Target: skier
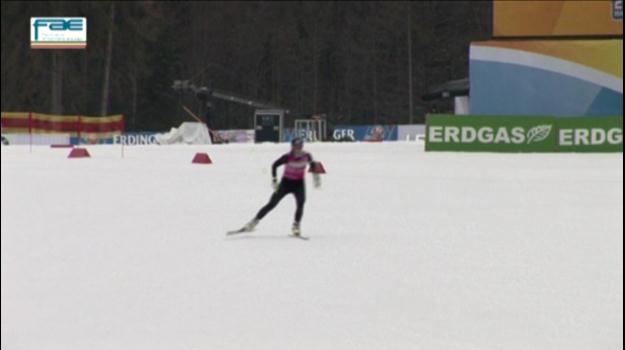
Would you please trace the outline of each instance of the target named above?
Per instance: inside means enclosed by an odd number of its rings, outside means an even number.
[[[241,229],[237,231],[230,232],[230,234],[253,231],[256,226],[263,217],[269,212],[288,194],[292,193],[296,199],[296,208],[292,230],[293,236],[301,238],[300,224],[303,213],[305,198],[305,172],[308,165],[314,166],[315,164],[310,153],[303,151],[303,140],[300,138],[296,138],[291,141],[291,151],[278,158],[272,165],[272,184],[274,191],[268,203],[260,209],[256,216]],[[280,182],[278,184],[276,173],[277,168],[282,165],[285,165],[284,173]],[[322,184],[318,173],[313,173],[314,186],[317,188]]]

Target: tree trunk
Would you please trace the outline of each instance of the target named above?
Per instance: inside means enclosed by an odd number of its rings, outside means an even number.
[[[313,114],[317,114],[319,112],[318,109],[319,92],[318,89],[319,84],[318,79],[318,56],[317,58],[318,52],[318,45],[317,41],[318,29],[316,20],[314,23],[313,36],[312,35],[313,43],[313,80],[314,78],[313,85]]]
[[[371,57],[371,63],[372,85],[373,111],[373,123],[377,124],[378,115],[377,88],[378,90],[377,83],[377,69],[376,48],[376,44],[375,33],[371,33],[371,49],[370,53]]]
[[[63,57],[59,51],[56,50],[51,53],[52,62],[51,77],[51,104],[50,108],[52,113],[57,114],[63,114]]]
[[[413,124],[413,90],[412,67],[412,21],[411,4],[412,3],[408,2],[408,9],[407,13],[408,17],[408,26],[407,30],[408,34],[408,87],[409,109],[409,119],[408,117],[409,124]]]
[[[107,115],[108,111],[109,92],[110,78],[110,74],[112,58],[113,39],[113,35],[115,14],[115,3],[112,1],[111,6],[110,23],[109,28],[107,49],[105,66],[102,91],[101,110],[100,114],[103,116]]]
[[[373,113],[374,111],[373,120],[374,124],[377,124],[378,117],[378,113],[377,92],[377,69],[375,61],[375,56],[374,58],[373,69],[372,75],[373,73]]]
[[[132,121],[131,125],[133,130],[136,130],[136,126],[137,106],[138,88],[136,63],[135,62],[133,72],[131,80],[132,80],[132,107],[131,105],[132,111]]]

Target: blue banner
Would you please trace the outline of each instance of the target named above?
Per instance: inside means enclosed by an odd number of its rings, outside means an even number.
[[[114,138],[110,137],[103,138],[94,134],[92,135],[85,135],[80,137],[72,136],[69,138],[70,142],[70,144],[74,145],[97,144],[111,144],[113,143],[113,139]]]
[[[146,145],[157,144],[155,136],[158,133],[150,132],[134,132],[132,133],[125,133],[122,135],[117,135],[112,139],[112,143],[116,144],[133,145]]]
[[[397,125],[371,125],[359,126],[337,125],[331,135],[329,135],[332,140],[340,140],[363,141],[375,142],[388,141],[396,141],[398,137],[398,129]]]
[[[92,134],[81,135],[81,137],[70,137],[70,143],[75,145],[80,144],[113,144],[136,145],[147,145],[156,144],[155,132],[132,132],[128,133],[125,133],[121,135],[115,135],[105,138]]]

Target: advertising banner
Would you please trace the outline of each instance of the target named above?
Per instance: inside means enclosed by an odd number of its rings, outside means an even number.
[[[426,138],[426,151],[484,151],[507,152],[553,152],[555,148],[556,137],[555,118],[551,117],[509,117],[485,116],[429,115],[426,121],[427,125]]]
[[[255,134],[253,129],[235,129],[231,130],[216,130],[222,142],[229,143],[254,143]]]
[[[110,140],[113,144],[136,145],[148,145],[157,144],[155,134],[156,136],[156,132],[133,132],[129,133],[125,133],[121,135],[116,135]]]
[[[37,145],[48,145],[57,144],[66,145],[70,143],[70,136],[67,134],[30,134],[13,133],[9,134],[3,134],[2,137],[6,140],[5,144],[10,145],[26,145],[30,144]]]
[[[560,118],[557,120],[558,128],[558,151],[565,152],[623,152],[623,119],[621,115],[616,117],[576,118]]]
[[[32,49],[85,49],[87,45],[87,17],[31,17],[30,22],[30,26],[31,30],[30,39]]]
[[[293,138],[297,137],[295,130],[292,128],[290,128],[286,127],[282,129],[282,142],[290,142]]]
[[[535,40],[507,41],[502,40],[470,43],[470,115],[526,115],[589,116],[623,115],[623,40]]]
[[[473,151],[496,152],[622,152],[623,148],[622,137],[623,116],[611,117],[596,117],[558,118],[550,116],[476,116],[428,115],[426,123],[426,151]]]
[[[398,134],[397,141],[405,141],[416,140],[419,138],[423,138],[425,134],[425,124],[410,124],[406,125],[398,125]]]
[[[493,5],[493,37],[535,37],[558,36],[614,36],[623,34],[623,0],[617,0],[563,0],[535,1],[494,0]]]
[[[46,134],[53,133],[71,134],[70,135],[78,138],[82,133],[87,134],[94,134],[99,138],[110,138],[114,135],[120,134],[124,129],[124,120],[123,115],[115,115],[100,117],[95,117],[75,115],[53,115],[31,112],[2,112],[1,116],[2,134],[21,133]]]
[[[340,140],[363,141],[373,142],[390,141],[397,141],[398,131],[397,125],[377,125],[359,126],[337,125],[334,129],[331,136],[332,140]]]

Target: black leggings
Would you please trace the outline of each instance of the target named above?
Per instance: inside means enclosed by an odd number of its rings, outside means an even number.
[[[260,209],[256,216],[256,219],[260,220],[269,212],[289,193],[293,193],[296,199],[296,203],[295,222],[299,223],[302,217],[305,199],[305,185],[304,180],[291,180],[283,178],[277,190],[272,195],[268,203]]]

